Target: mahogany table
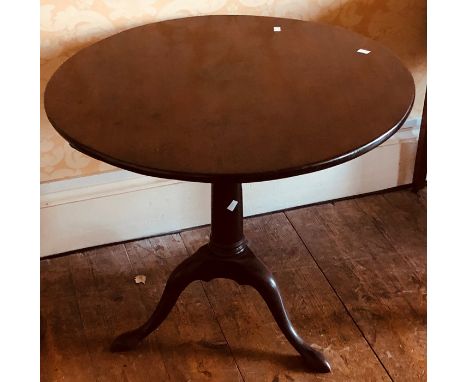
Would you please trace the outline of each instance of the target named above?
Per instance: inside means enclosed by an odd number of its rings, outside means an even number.
[[[52,125],[77,150],[118,167],[146,175],[212,184],[211,227],[210,241],[173,271],[153,315],[140,327],[117,337],[110,348],[116,352],[130,349],[157,328],[167,316],[181,293],[192,281],[225,278],[254,287],[262,296],[283,333],[313,371],[328,372],[331,367],[321,352],[305,343],[294,329],[285,309],[279,289],[271,273],[249,248],[243,234],[242,183],[277,179],[316,171],[342,163],[365,153],[386,140],[399,129],[411,110],[415,89],[411,74],[388,49],[369,39],[340,28],[317,23],[278,18],[247,16],[202,16],[148,24],[119,33],[83,49],[64,63],[50,79],[45,92],[45,108]]]

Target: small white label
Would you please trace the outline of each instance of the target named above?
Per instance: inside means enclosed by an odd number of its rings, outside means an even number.
[[[281,27],[279,26],[274,26],[273,29],[274,32],[281,32]]]
[[[232,212],[236,207],[238,203],[238,201],[234,200],[232,200],[232,201],[227,208],[228,210]]]
[[[370,50],[362,49],[358,49],[357,52],[362,54],[366,54],[366,55],[370,53],[371,52]]]

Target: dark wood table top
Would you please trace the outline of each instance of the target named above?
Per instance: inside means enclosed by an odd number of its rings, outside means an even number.
[[[75,148],[91,156],[121,168],[152,176],[204,182],[220,181],[251,182],[292,176],[327,168],[354,158],[372,149],[395,133],[409,114],[414,100],[414,82],[409,72],[392,52],[378,43],[344,29],[323,24],[288,19],[250,16],[202,16],[154,23],[124,31],[83,49],[64,63],[50,79],[45,92],[45,108],[52,125]],[[359,53],[359,49],[369,50],[369,54]]]

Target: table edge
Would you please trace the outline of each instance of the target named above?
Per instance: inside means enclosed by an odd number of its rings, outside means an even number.
[[[287,168],[259,173],[240,173],[224,174],[194,173],[150,168],[126,162],[112,157],[92,149],[76,141],[55,126],[56,131],[69,143],[71,147],[93,158],[107,163],[122,169],[143,175],[162,178],[205,183],[222,182],[248,183],[274,180],[296,176],[319,171],[341,164],[356,158],[368,152],[386,141],[398,131],[408,117],[413,107],[415,96],[415,92],[413,87],[412,100],[405,114],[397,124],[383,134],[363,145],[347,152],[337,157],[330,158],[322,161],[291,168]]]

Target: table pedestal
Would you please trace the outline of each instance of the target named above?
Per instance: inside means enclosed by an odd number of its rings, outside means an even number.
[[[330,366],[322,353],[305,343],[295,330],[285,309],[279,289],[272,274],[267,268],[254,254],[247,245],[243,232],[242,186],[238,183],[212,183],[212,214],[210,242],[200,248],[191,256],[178,265],[169,278],[160,300],[154,312],[145,324],[136,329],[118,336],[114,341],[111,347],[111,351],[124,351],[132,349],[144,338],[159,327],[172,309],[183,290],[192,282],[198,280],[209,281],[215,278],[224,278],[233,280],[242,285],[249,285],[256,289],[265,301],[282,332],[291,344],[300,354],[306,363],[315,372],[330,372]],[[231,211],[233,204],[235,208]]]

